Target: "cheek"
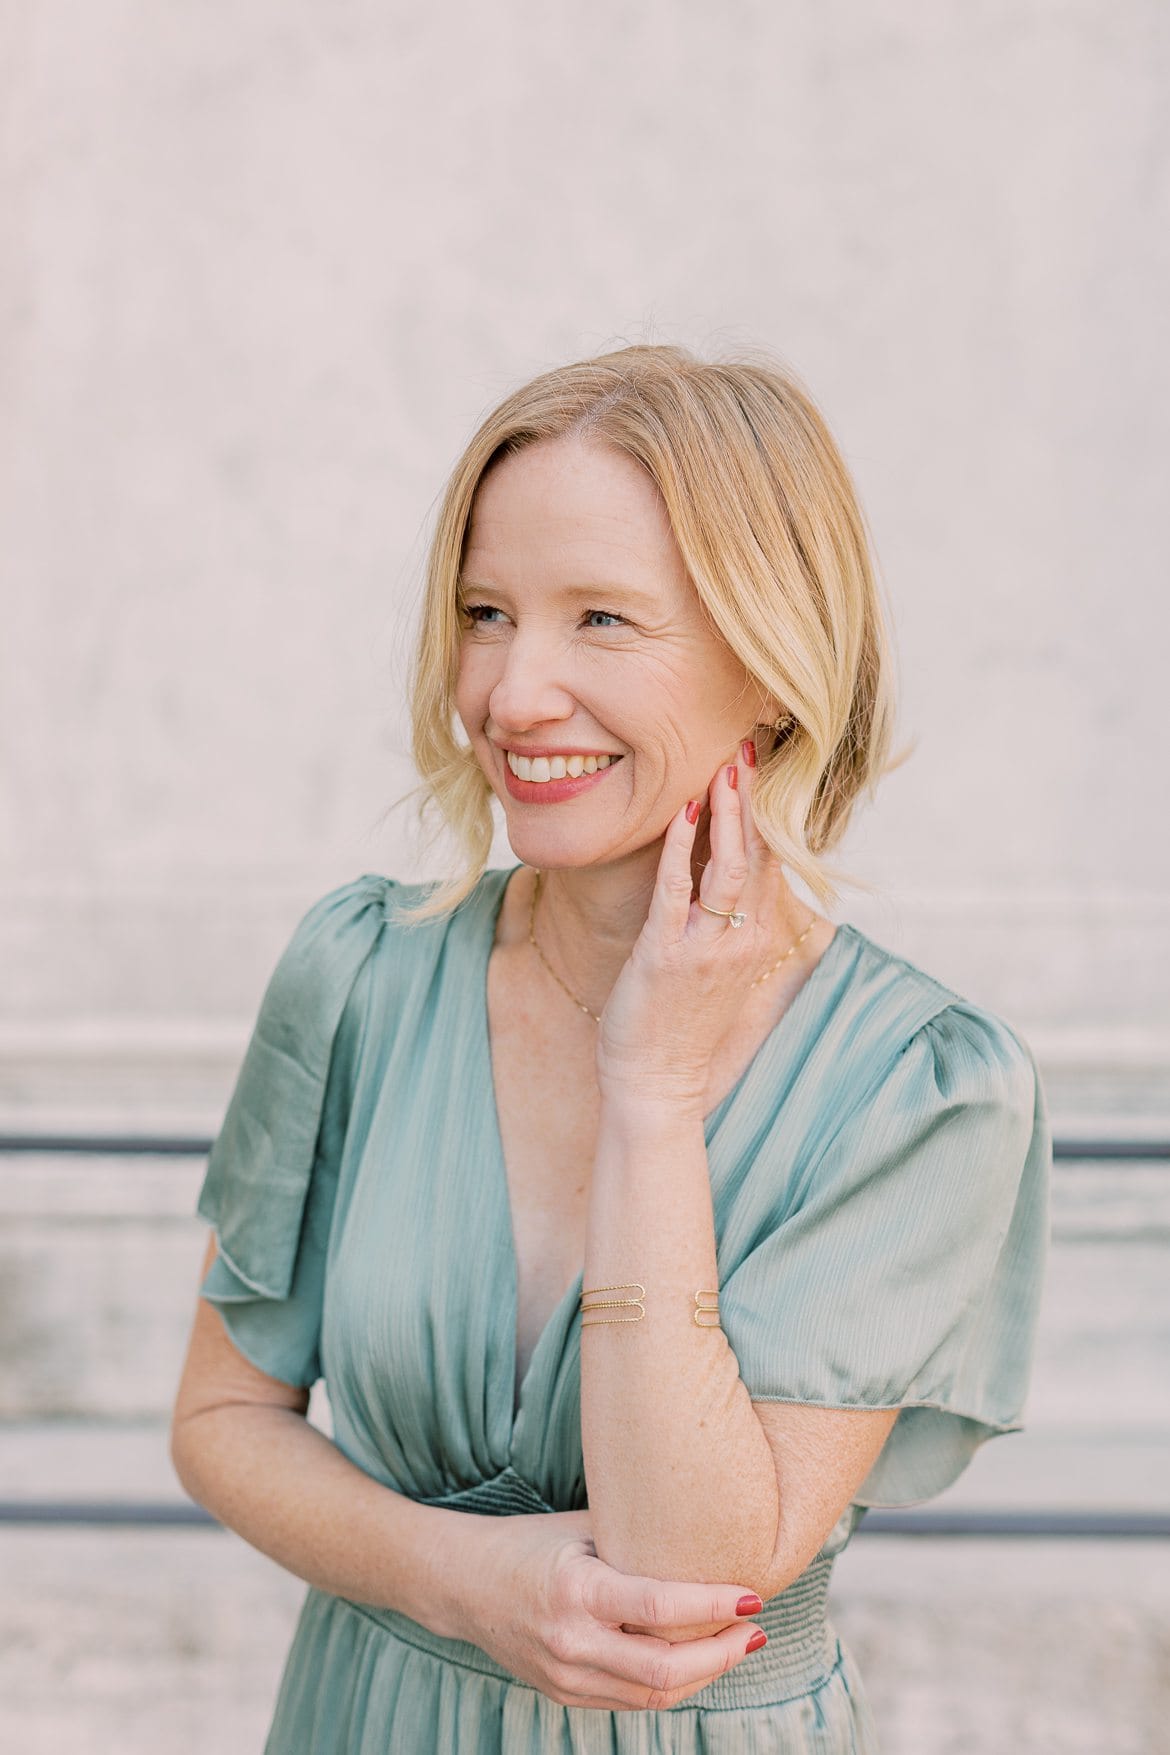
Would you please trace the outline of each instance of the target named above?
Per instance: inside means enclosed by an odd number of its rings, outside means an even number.
[[[461,715],[476,716],[488,691],[480,674],[481,668],[465,655],[460,658],[456,671],[453,693],[454,704]]]

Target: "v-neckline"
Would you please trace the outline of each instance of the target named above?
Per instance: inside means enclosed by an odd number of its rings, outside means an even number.
[[[511,1411],[510,1428],[513,1438],[525,1406],[526,1392],[549,1336],[569,1299],[579,1301],[584,1275],[580,1270],[552,1309],[535,1342],[522,1378],[517,1386],[519,1295],[519,1265],[505,1152],[493,1071],[488,986],[489,968],[499,919],[510,878],[522,867],[522,861],[510,868],[493,868],[489,875],[497,880],[496,894],[491,895],[476,973],[481,1065],[486,1086],[486,1101],[490,1122],[491,1146],[504,1220],[503,1229],[508,1258],[506,1316],[507,1387]],[[756,1081],[766,1060],[770,1059],[779,1040],[785,1047],[800,1018],[807,1009],[809,989],[814,988],[845,934],[854,931],[849,922],[838,922],[831,940],[784,1012],[760,1043],[746,1068],[724,1096],[702,1120],[707,1147],[735,1099]]]

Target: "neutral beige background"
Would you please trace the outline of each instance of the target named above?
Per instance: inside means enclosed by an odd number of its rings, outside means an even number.
[[[841,852],[882,894],[846,894],[837,912],[1014,1021],[1035,1043],[1065,1109],[1170,1110],[1170,900],[1164,499],[1167,435],[1167,10],[1155,0],[873,4],[419,7],[352,0],[159,7],[134,0],[0,4],[0,444],[4,639],[0,648],[0,1111],[12,1117],[141,1110],[213,1116],[272,963],[305,905],[363,870],[430,875],[394,802],[411,784],[403,694],[426,536],[444,477],[480,415],[515,383],[553,363],[634,340],[771,344],[822,404],[861,486],[895,617],[906,734],[920,743]]]

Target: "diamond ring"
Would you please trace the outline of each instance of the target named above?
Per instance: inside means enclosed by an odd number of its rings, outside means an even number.
[[[702,899],[697,897],[698,905],[708,913],[727,919],[732,928],[740,928],[745,922],[746,916],[743,912],[717,910],[708,906]]]

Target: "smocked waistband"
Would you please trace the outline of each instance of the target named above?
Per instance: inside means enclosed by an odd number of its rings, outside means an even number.
[[[811,1692],[825,1682],[840,1656],[836,1638],[826,1618],[826,1604],[832,1559],[817,1559],[788,1589],[765,1604],[763,1611],[750,1619],[768,1634],[768,1644],[741,1660],[733,1669],[667,1711],[772,1706]],[[480,1648],[467,1641],[441,1637],[399,1611],[342,1599],[334,1599],[400,1640],[443,1661],[516,1686],[531,1686],[519,1680]]]

